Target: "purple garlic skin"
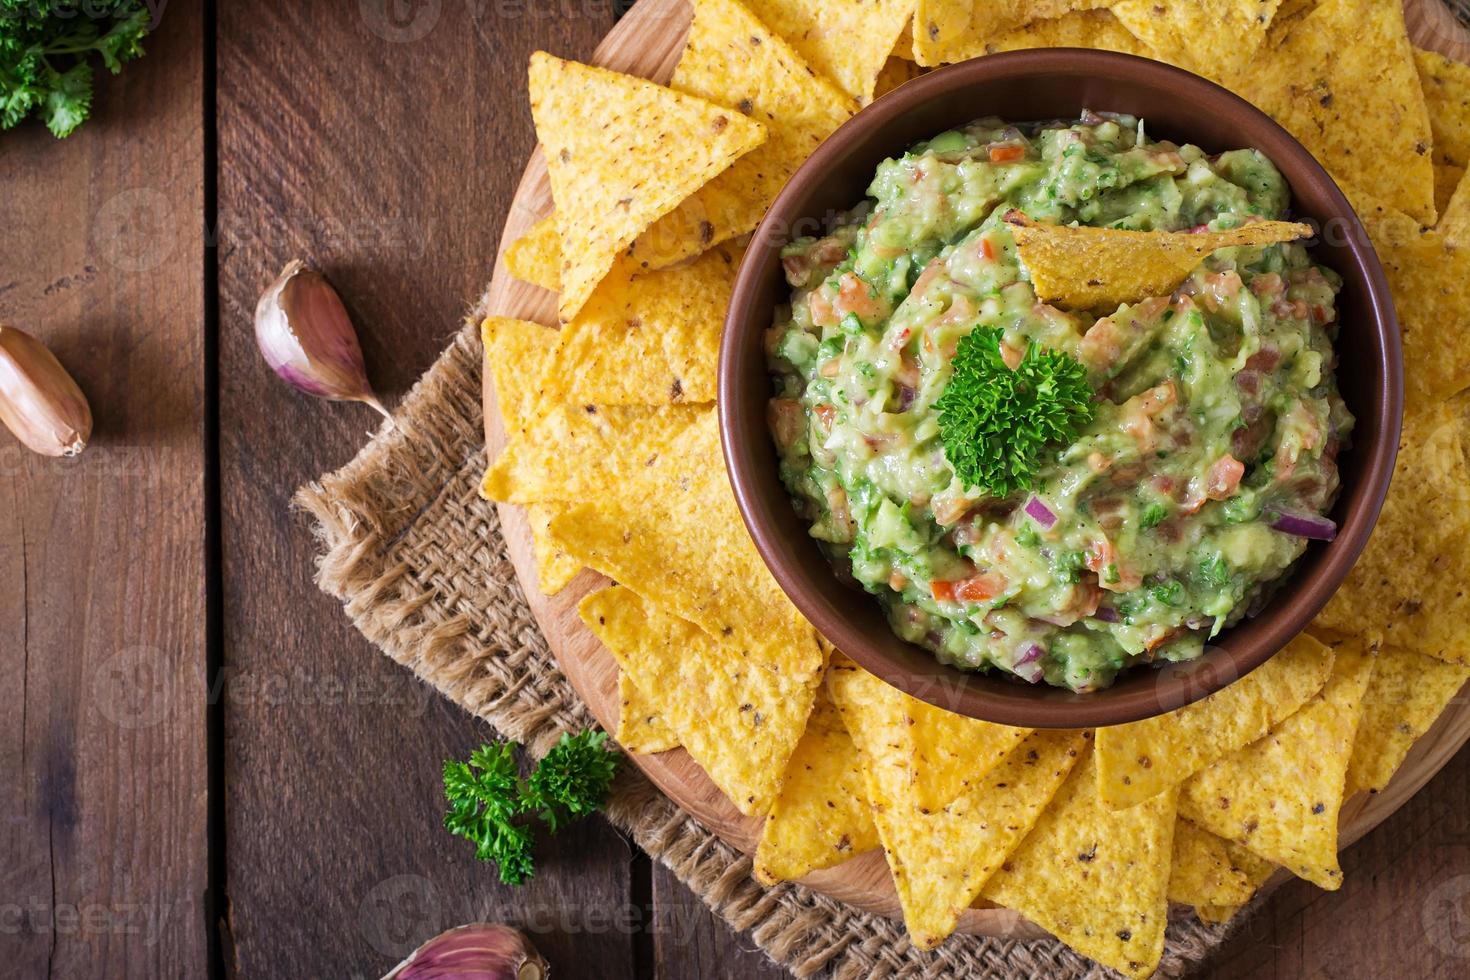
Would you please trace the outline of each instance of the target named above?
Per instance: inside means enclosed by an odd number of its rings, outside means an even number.
[[[419,947],[405,960],[386,975],[382,980],[435,980],[452,977],[458,980],[547,980],[550,975],[549,966],[523,934],[507,926],[497,924],[475,923],[448,930]]]
[[[389,418],[368,382],[357,334],[339,295],[323,275],[299,260],[292,260],[257,302],[254,324],[257,344],[266,362],[277,375],[297,389],[317,397],[364,402]]]

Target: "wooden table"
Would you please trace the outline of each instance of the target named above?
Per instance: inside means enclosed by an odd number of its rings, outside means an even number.
[[[364,407],[313,402],[284,387],[261,365],[249,326],[256,296],[290,257],[309,257],[330,272],[359,324],[372,377],[391,404],[432,362],[485,282],[507,201],[533,143],[523,70],[532,49],[585,58],[616,17],[614,0],[381,0],[170,5],[144,60],[99,83],[95,120],[61,143],[32,123],[0,136],[0,320],[42,336],[79,378],[99,418],[94,446],[77,461],[30,456],[0,435],[0,808],[0,976],[380,977],[408,947],[447,926],[482,918],[525,922],[560,977],[764,978],[784,975],[603,821],[591,820],[538,849],[538,877],[510,890],[441,828],[440,762],[464,754],[491,734],[374,651],[312,582],[314,547],[306,520],[288,506],[295,486],[350,459],[375,419]],[[1207,977],[1435,976],[1470,970],[1470,753],[1463,752],[1422,793],[1344,857],[1346,884],[1337,894],[1289,884],[1206,971]]]

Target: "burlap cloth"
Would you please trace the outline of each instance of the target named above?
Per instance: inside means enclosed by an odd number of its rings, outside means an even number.
[[[595,726],[595,720],[561,673],[533,619],[506,553],[495,508],[477,495],[485,461],[481,399],[481,346],[474,317],[395,412],[396,427],[383,426],[351,463],[300,490],[295,500],[313,516],[322,548],[317,581],[325,591],[341,600],[349,617],[368,639],[456,704],[539,755],[564,731]],[[1072,978],[1116,976],[1051,939],[1025,942],[956,935],[933,953],[912,948],[901,923],[854,909],[794,883],[765,889],[750,878],[751,860],[678,808],[630,766],[624,769],[607,810],[607,819],[668,868],[713,910],[799,978],[827,971],[832,978]],[[1160,976],[1181,976],[1223,941],[1230,927],[1209,927],[1182,915],[1170,924]]]

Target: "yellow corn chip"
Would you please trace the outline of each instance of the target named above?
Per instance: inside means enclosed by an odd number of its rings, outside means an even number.
[[[1313,230],[1305,224],[1276,221],[1253,222],[1232,230],[1202,233],[1137,231],[1041,224],[1014,209],[1006,214],[1020,257],[1029,272],[1037,295],[1045,302],[1059,302],[1075,309],[1112,308],[1150,296],[1168,295],[1211,253],[1225,247],[1283,242],[1311,236]]]
[[[581,570],[582,565],[556,547],[549,537],[549,523],[558,509],[555,505],[531,503],[524,506],[532,534],[533,551],[538,571],[538,587],[544,596],[552,596],[562,591]]]
[[[1449,663],[1395,646],[1384,646],[1379,649],[1376,665],[1364,701],[1363,714],[1357,730],[1347,777],[1347,796],[1365,790],[1378,791],[1386,786],[1416,740],[1424,734],[1470,679],[1470,666]]]
[[[737,256],[723,246],[712,250],[686,266],[630,277],[619,267],[609,274],[577,316],[561,331],[561,342],[552,357],[543,384],[543,396],[551,401],[571,404],[632,405],[714,402],[719,342],[738,264]]]
[[[1109,807],[1127,807],[1152,797],[1230,753],[1257,740],[1319,693],[1332,671],[1333,651],[1312,637],[1303,633],[1259,668],[1207,698],[1166,714],[1132,723],[1097,730],[1096,747],[1099,797]]]
[[[911,17],[906,23],[895,44],[893,55],[910,61],[915,61],[913,29],[913,20]]]
[[[1127,30],[1110,11],[1103,9],[1074,11],[1052,19],[1036,21],[998,36],[984,37],[960,36],[945,60],[960,60],[967,57],[1044,47],[1078,47],[1114,51],[1155,58],[1160,58]]]
[[[1331,171],[1352,183],[1374,189],[1387,203],[1428,224],[1434,220],[1430,122],[1414,65],[1399,0],[1327,0],[1301,20],[1279,47],[1260,49],[1236,74],[1229,87],[1275,118]]]
[[[885,95],[907,82],[924,74],[925,70],[912,61],[894,55],[886,62],[877,79],[872,98],[876,99]]]
[[[1148,977],[1162,957],[1174,828],[1176,823],[1176,792],[1172,789],[1136,806],[1116,811],[1104,807],[1096,796],[1094,764],[1090,753],[1084,764],[1078,765],[1030,834],[981,891],[984,898],[1020,912],[1075,950],[1131,977]]]
[[[1414,60],[1419,81],[1428,110],[1435,157],[1463,168],[1470,165],[1470,66],[1451,60],[1436,52],[1414,49]]]
[[[1465,167],[1437,161],[1434,164],[1435,202],[1439,218],[1436,229],[1449,235],[1447,225],[1452,222],[1447,212],[1456,191],[1459,187],[1466,172]],[[1462,215],[1454,221],[1459,227],[1458,231],[1463,229],[1466,216]],[[1465,204],[1470,208],[1470,199]]]
[[[914,0],[748,0],[749,10],[765,25],[789,42],[810,67],[834,81],[848,94],[862,102],[875,98],[874,83],[905,25],[912,21]]]
[[[873,818],[857,750],[824,685],[819,685],[813,710],[805,730],[789,762],[785,780],[765,824],[754,857],[753,876],[768,885],[801,877],[812,871],[832,867],[878,846],[878,833]]]
[[[538,220],[527,232],[510,245],[505,252],[505,262],[510,274],[516,278],[552,291],[560,290],[559,269],[561,259],[555,214]]]
[[[1245,899],[1233,904],[1207,905],[1197,905],[1195,910],[1198,917],[1206,923],[1222,923],[1230,920],[1273,875],[1279,866],[1256,855],[1235,843],[1227,841],[1226,848],[1234,869],[1243,875],[1248,890]]]
[[[1036,21],[1060,17],[1070,12],[1108,5],[1106,0],[918,0],[914,20],[914,53],[919,64],[931,67],[984,54],[984,43],[1004,33]]]
[[[1249,899],[1254,890],[1246,873],[1234,860],[1236,854],[1245,855],[1253,862],[1262,862],[1248,851],[1204,829],[1184,818],[1179,818],[1174,834],[1172,866],[1168,889],[1168,899],[1179,904],[1198,906],[1240,905]]]
[[[1116,18],[1147,47],[1159,52],[1168,52],[1171,61],[1210,78],[1224,77],[1247,64],[1266,39],[1268,29],[1280,0],[1120,0],[1109,5]]]
[[[655,464],[628,474],[616,493],[569,508],[551,520],[551,537],[568,555],[622,583],[653,604],[695,624],[738,649],[757,652],[782,666],[782,675],[797,680],[819,674],[823,660],[812,629],[775,582],[745,530],[723,467],[715,416],[713,410],[682,409],[697,414],[695,423]]]
[[[616,739],[624,750],[638,754],[654,754],[680,747],[678,737],[665,721],[658,705],[643,692],[626,671],[620,671],[619,680],[620,711]]]
[[[588,595],[579,606],[580,615],[643,692],[657,692],[662,715],[683,746],[743,814],[764,815],[774,802],[791,756],[803,732],[820,678],[820,653],[811,635],[797,641],[806,648],[779,651],[779,657],[743,647],[731,640],[716,639],[637,596],[627,588],[616,586]]]
[[[1329,891],[1342,884],[1337,854],[1339,811],[1343,800],[1347,766],[1374,658],[1359,642],[1348,641],[1338,646],[1332,675],[1320,695],[1262,739],[1222,759],[1184,783],[1179,796],[1179,813],[1207,830],[1238,843]]]
[[[506,446],[487,470],[480,490],[487,499],[520,504],[560,501],[573,503],[620,493],[636,494],[638,483],[701,417],[712,413],[712,408],[693,406],[599,406],[554,403],[526,423],[520,431],[512,432]]]
[[[1467,557],[1470,553],[1470,470],[1467,466],[1462,426],[1449,405],[1441,404],[1406,416],[1392,484],[1374,533],[1348,578],[1316,620],[1316,626],[1349,635],[1383,635],[1386,642],[1454,663],[1470,664],[1470,593]]]
[[[1290,30],[1294,29],[1298,21],[1316,8],[1318,0],[1281,0],[1268,26],[1266,44],[1274,46],[1286,37]]]
[[[1026,835],[1085,748],[1085,736],[1075,732],[1034,732],[1000,762],[946,806],[930,810],[916,795],[909,746],[897,737],[887,684],[849,662],[836,659],[829,669],[828,688],[859,751],[873,814],[895,882],[911,939],[921,950],[935,947],[952,932],[960,914],[973,902],[983,885]]]
[[[642,268],[665,268],[701,252],[715,244],[752,231],[787,180],[823,139],[856,111],[856,103],[824,77],[814,74],[798,54],[735,0],[694,0],[694,19],[684,51],[670,84],[673,88],[724,106],[761,121],[769,134],[766,143],[699,190],[640,236],[628,254]]]
[[[556,209],[555,218],[561,253],[559,314],[565,323],[575,315],[613,265],[619,253],[644,230],[766,138],[762,124],[713,103],[630,76],[561,60],[539,51],[530,60],[530,98],[537,136],[544,149]]]

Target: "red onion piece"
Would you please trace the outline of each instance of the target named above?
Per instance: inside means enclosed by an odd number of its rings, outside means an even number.
[[[1030,497],[1024,508],[1025,512],[1044,529],[1050,529],[1056,523],[1057,517],[1038,497]]]
[[[1320,515],[1285,512],[1277,512],[1272,516],[1271,527],[1284,533],[1314,540],[1329,541],[1333,540],[1337,532],[1337,525],[1331,520]]]

